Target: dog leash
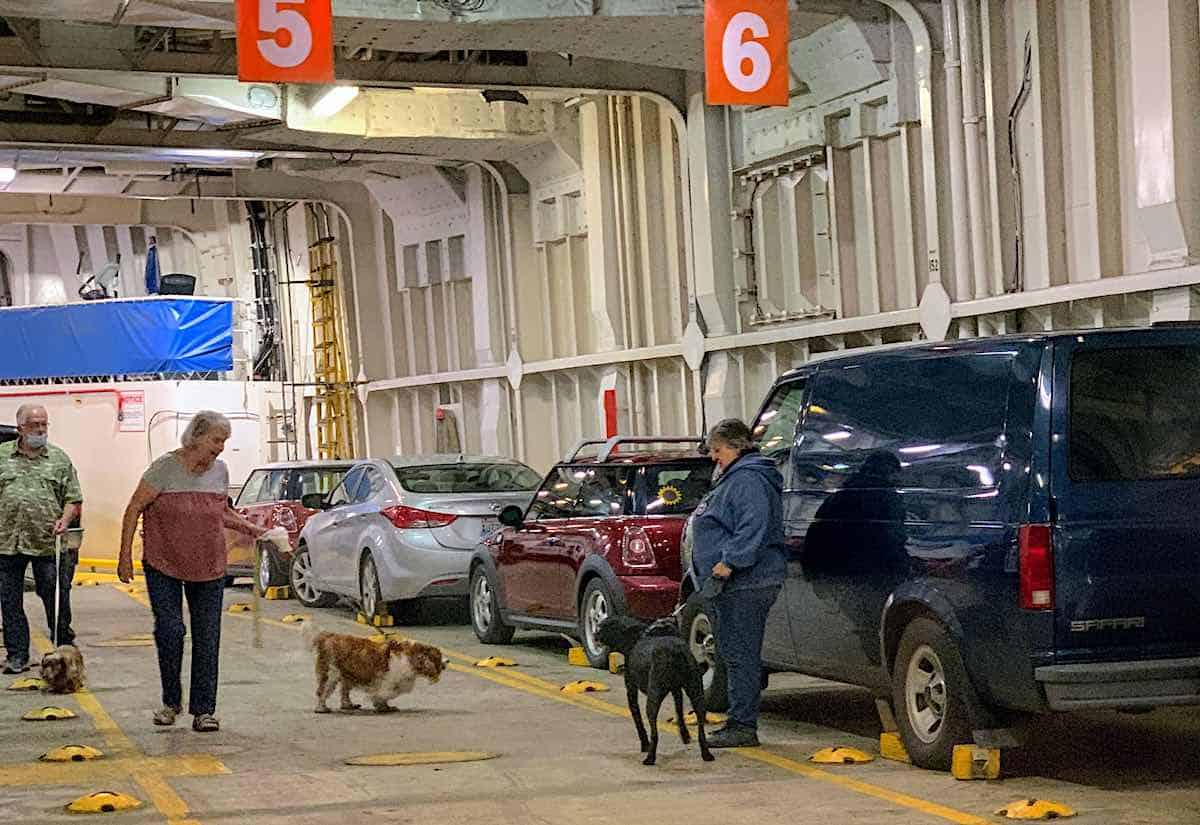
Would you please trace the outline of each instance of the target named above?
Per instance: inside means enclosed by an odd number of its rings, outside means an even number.
[[[52,636],[52,643],[54,648],[58,648],[58,629],[61,622],[61,617],[62,609],[60,592],[61,572],[62,534],[57,532],[55,533],[55,565],[54,569],[55,575],[54,620],[54,624]]]
[[[260,650],[262,646],[262,637],[260,615],[260,607],[258,573],[259,561],[256,553],[255,562],[255,579],[252,589],[253,641],[253,647]],[[263,553],[268,552],[268,549],[262,545],[261,539],[256,540],[256,550]]]

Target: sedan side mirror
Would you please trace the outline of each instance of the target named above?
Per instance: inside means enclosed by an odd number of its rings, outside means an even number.
[[[310,493],[302,496],[301,501],[302,506],[310,510],[324,510],[328,509],[325,502],[325,496],[321,493]]]
[[[498,519],[503,526],[517,528],[522,526],[524,519],[524,513],[521,507],[510,505],[503,508],[499,514]]]

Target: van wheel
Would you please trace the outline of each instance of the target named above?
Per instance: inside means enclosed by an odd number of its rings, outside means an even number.
[[[969,681],[957,647],[941,624],[927,618],[916,618],[908,625],[900,640],[893,670],[892,693],[901,735],[913,763],[927,769],[950,770],[954,746],[972,742],[973,720],[979,701]]]
[[[472,628],[479,641],[486,644],[506,644],[511,643],[515,630],[512,626],[503,624],[497,592],[482,563],[472,571],[470,582],[470,612]]]
[[[713,621],[703,600],[698,594],[694,593],[688,599],[680,615],[681,629],[692,653],[698,662],[708,665],[702,677],[706,711],[722,712],[728,709],[728,689],[726,669],[718,653]]]

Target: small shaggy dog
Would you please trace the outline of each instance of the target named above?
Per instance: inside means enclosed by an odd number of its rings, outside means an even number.
[[[643,765],[655,765],[659,737],[657,717],[662,703],[669,694],[674,697],[680,736],[685,745],[690,742],[690,734],[684,721],[683,694],[687,694],[698,721],[698,738],[702,759],[711,762],[714,758],[708,747],[705,731],[706,718],[702,677],[705,669],[695,659],[673,620],[661,620],[649,625],[631,617],[615,616],[606,619],[600,624],[597,635],[601,642],[611,649],[621,653],[625,659],[624,674],[628,704],[641,745],[641,751],[646,754]],[[651,725],[651,734],[648,740],[639,705],[639,691],[646,694],[646,715]]]
[[[72,645],[62,645],[44,655],[40,665],[41,678],[46,684],[45,690],[50,693],[63,694],[75,693],[83,688],[86,676],[83,658],[78,648]]]
[[[379,642],[348,634],[321,632],[311,639],[311,645],[316,654],[317,699],[315,713],[331,712],[326,703],[336,687],[341,687],[341,710],[355,710],[361,706],[350,701],[350,690],[359,688],[368,694],[376,711],[386,712],[394,709],[387,703],[392,699],[413,689],[417,677],[421,676],[435,684],[438,680],[447,664],[439,648],[412,641],[395,639]]]

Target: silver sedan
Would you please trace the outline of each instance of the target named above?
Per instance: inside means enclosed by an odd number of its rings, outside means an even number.
[[[468,595],[468,565],[474,548],[500,526],[496,516],[506,505],[528,506],[541,477],[527,466],[510,459],[464,455],[428,455],[366,460],[355,465],[327,497],[306,497],[304,505],[321,510],[308,520],[300,535],[291,575],[292,588],[300,602],[311,607],[331,606],[341,596],[357,601],[366,616],[386,615],[389,604],[431,597]]]

